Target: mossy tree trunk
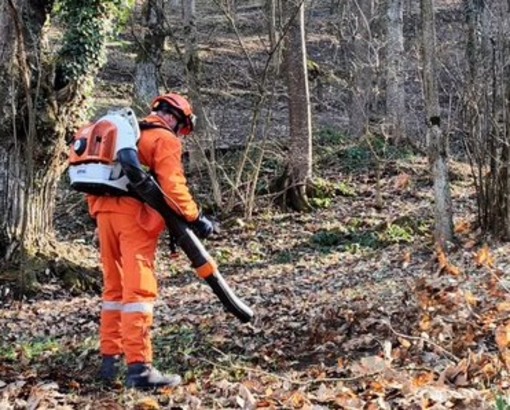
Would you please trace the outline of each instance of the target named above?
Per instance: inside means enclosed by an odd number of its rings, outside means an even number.
[[[34,258],[44,259],[45,254],[51,253],[54,246],[53,216],[56,202],[57,185],[65,168],[66,137],[72,133],[76,124],[83,121],[87,88],[91,87],[91,79],[98,70],[102,45],[99,35],[105,24],[103,4],[98,0],[83,2],[88,20],[80,26],[72,23],[73,19],[83,21],[80,11],[68,6],[69,27],[58,55],[52,54],[53,50],[43,49],[44,28],[53,6],[53,1],[6,0],[0,7],[0,97],[0,206],[0,271],[19,269],[22,283],[29,287],[36,276],[26,263]],[[95,42],[86,42],[87,38],[77,31],[85,28]]]
[[[41,58],[40,40],[43,32],[43,27],[53,2],[18,1],[3,2],[1,13],[1,31],[6,34],[0,37],[0,49],[2,53],[0,60],[0,98],[3,115],[0,122],[0,201],[3,212],[0,212],[0,259],[6,262],[19,262],[23,252],[33,250],[52,228],[52,222],[56,183],[61,172],[54,160],[62,153],[61,137],[56,139],[42,131],[48,131],[47,126],[49,122],[56,129],[55,112],[50,112],[53,107],[45,94],[46,80]],[[39,112],[45,123],[36,120],[36,108]]]

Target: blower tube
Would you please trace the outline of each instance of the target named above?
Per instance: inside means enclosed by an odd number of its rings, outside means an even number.
[[[237,297],[219,272],[216,264],[195,234],[188,225],[167,203],[160,187],[152,176],[143,170],[139,161],[137,151],[131,148],[119,150],[117,157],[124,173],[130,181],[130,189],[145,202],[161,214],[169,231],[188,258],[199,276],[208,284],[227,310],[236,316],[241,322],[246,323],[250,321],[254,315],[253,311]]]

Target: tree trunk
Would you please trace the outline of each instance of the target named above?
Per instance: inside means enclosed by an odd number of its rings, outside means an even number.
[[[56,186],[58,169],[41,169],[35,166],[35,160],[48,161],[54,166],[53,158],[46,155],[47,150],[51,152],[51,148],[38,143],[45,137],[38,138],[36,127],[33,96],[41,91],[38,84],[41,80],[42,72],[40,61],[40,41],[42,29],[51,2],[37,4],[37,8],[30,2],[17,1],[4,3],[1,16],[2,32],[6,34],[0,38],[1,59],[0,64],[0,94],[6,98],[2,100],[3,121],[0,125],[0,201],[3,211],[0,216],[0,260],[11,262],[20,262],[20,256],[32,247],[51,230]],[[26,109],[18,113],[18,107],[23,104]],[[32,83],[36,76],[36,84]]]
[[[373,55],[374,50],[371,48],[373,45],[370,23],[373,13],[372,0],[355,0],[349,2],[350,12],[350,17],[347,22],[351,27],[353,37],[350,45],[349,60],[350,82],[348,111],[349,115],[349,134],[356,138],[361,138],[364,134],[369,118],[369,108],[372,97],[372,82],[374,78]]]
[[[422,26],[422,58],[425,101],[428,124],[427,136],[428,152],[434,186],[435,239],[440,245],[444,245],[446,241],[451,241],[453,237],[452,206],[448,173],[448,154],[447,139],[440,126],[440,116],[439,95],[436,74],[436,45],[434,5],[434,0],[421,0]]]
[[[161,66],[165,39],[164,18],[164,0],[147,0],[142,11],[143,38],[140,43],[135,71],[135,105],[139,114],[146,113],[153,99],[159,94],[160,76],[159,72]]]
[[[51,54],[51,50],[41,50],[43,25],[51,10],[53,2],[19,0],[15,2],[7,0],[7,7],[1,10],[2,32],[9,34],[0,38],[0,96],[8,96],[0,102],[3,115],[0,121],[0,203],[2,207],[0,214],[0,269],[18,270],[22,286],[31,287],[35,273],[28,263],[56,256],[48,256],[55,248],[53,225],[53,216],[56,200],[57,185],[66,164],[63,159],[66,148],[65,138],[86,111],[84,89],[90,85],[89,80],[98,70],[97,58],[105,42],[94,43],[98,48],[88,53],[73,54],[78,48],[65,43],[59,51],[59,58]],[[96,15],[86,12],[90,19],[97,18],[97,22],[109,25],[104,15],[111,9],[95,7]],[[80,30],[78,26],[71,24],[69,30]],[[84,71],[71,71],[79,65]],[[81,18],[73,13],[71,17]],[[97,32],[92,38],[97,40]],[[81,40],[79,36],[69,36]],[[9,17],[5,18],[6,9]]]
[[[289,205],[296,210],[303,211],[310,208],[306,194],[306,188],[312,177],[312,138],[311,115],[307,69],[307,58],[304,25],[304,3],[299,0],[284,0],[283,4],[286,18],[292,18],[289,28],[284,41],[284,65],[288,96],[290,139],[289,160],[287,168],[288,178],[285,185],[290,201]]]
[[[233,21],[233,22],[237,24],[238,17],[237,16],[237,0],[225,0],[225,5],[226,11],[231,17]]]
[[[279,0],[266,0],[265,5],[269,42],[271,50],[275,50],[277,45],[278,40],[277,17],[279,15],[278,10],[278,6]]]
[[[464,5],[466,12],[466,21],[468,28],[466,54],[469,70],[469,78],[471,83],[476,78],[477,68],[479,64],[480,43],[481,37],[479,34],[481,31],[481,15],[484,5],[484,0],[464,0]]]
[[[183,20],[185,43],[184,63],[186,67],[187,81],[190,87],[194,110],[198,113],[196,128],[192,139],[188,145],[189,157],[189,165],[191,170],[201,169],[206,163],[204,152],[206,148],[203,128],[205,123],[204,112],[200,97],[199,83],[200,69],[200,63],[197,51],[197,37],[195,0],[190,0],[183,3]]]
[[[182,0],[169,0],[169,5],[172,10],[173,13],[177,14],[179,14],[177,13],[182,11],[181,5],[182,7]],[[184,0],[186,1],[188,0]]]
[[[194,134],[188,146],[189,151],[190,167],[193,171],[206,168],[211,185],[212,194],[214,205],[221,207],[223,202],[221,189],[217,173],[215,153],[215,140],[212,129],[207,118],[207,113],[204,107],[200,90],[201,63],[198,55],[197,48],[198,35],[196,24],[196,7],[195,0],[188,0],[183,5],[183,13],[185,44],[184,62],[186,71],[186,78],[194,111],[197,116],[197,122]],[[210,154],[208,159],[206,155],[207,151]]]
[[[405,133],[405,129],[404,120],[407,116],[405,110],[405,92],[403,86],[403,66],[404,50],[403,27],[403,0],[388,0],[387,9],[387,34],[386,57],[386,110],[391,130],[391,134],[397,144]]]
[[[490,125],[490,131],[486,137],[489,141],[488,154],[490,158],[490,172],[486,177],[486,184],[489,188],[487,202],[488,230],[504,240],[510,240],[510,195],[508,189],[510,185],[510,142],[509,89],[510,71],[508,67],[508,56],[510,44],[508,38],[510,34],[509,20],[510,6],[508,2],[502,1],[484,5],[488,8],[483,14],[482,26],[483,40],[490,45],[491,52],[490,65],[490,83],[487,83],[487,92],[489,97]]]
[[[265,5],[265,11],[267,22],[267,26],[269,42],[269,52],[272,52],[272,64],[275,69],[275,75],[279,75],[279,71],[282,61],[282,48],[280,43],[281,37],[281,20],[283,11],[281,9],[281,0],[266,0]]]

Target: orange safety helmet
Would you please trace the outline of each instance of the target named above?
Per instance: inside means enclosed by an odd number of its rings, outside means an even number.
[[[185,136],[190,134],[195,127],[196,117],[193,113],[190,103],[182,96],[176,93],[171,93],[159,96],[154,99],[151,105],[151,110],[156,111],[165,108],[175,115],[179,123],[184,125],[179,131],[180,134]]]

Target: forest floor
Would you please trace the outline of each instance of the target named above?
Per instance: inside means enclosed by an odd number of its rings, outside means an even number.
[[[99,292],[70,290],[52,268],[37,273],[44,284],[36,296],[19,302],[0,292],[0,409],[221,409],[225,408],[314,409],[508,409],[510,401],[510,245],[488,239],[477,229],[475,192],[468,165],[452,161],[451,172],[456,238],[445,253],[436,250],[431,235],[433,217],[431,185],[425,158],[400,152],[385,163],[380,182],[380,204],[377,199],[375,168],[368,148],[337,139],[316,147],[315,171],[335,186],[319,205],[324,207],[307,214],[283,213],[270,206],[259,207],[252,221],[231,218],[220,234],[205,243],[228,283],[256,313],[254,322],[244,325],[224,310],[209,288],[194,275],[183,255],[172,261],[167,244],[162,239],[157,261],[160,295],[155,311],[154,344],[157,367],[182,374],[184,383],[175,389],[144,393],[124,389],[122,383],[107,389],[97,381],[100,360],[98,346]],[[232,32],[227,40],[218,15],[201,26],[209,109],[215,109],[212,119],[225,140],[248,135],[252,116],[248,90],[253,85]],[[62,190],[56,217],[57,234],[66,258],[99,273],[98,252],[93,240],[94,226],[88,217],[82,196]],[[96,83],[101,99],[97,105],[98,111],[114,104],[124,104],[132,89],[135,54],[127,42],[115,44],[118,55],[110,59]],[[317,34],[326,27],[324,14],[309,14],[315,33],[309,48],[310,55],[323,69],[340,77],[337,61],[327,60],[338,53],[338,37]],[[315,129],[336,129],[345,123],[345,106],[337,101],[345,86],[332,86],[326,96],[332,100],[320,108],[313,94]],[[274,117],[280,116],[272,135],[286,135],[285,91],[281,85]],[[165,77],[171,85],[183,83],[173,55],[167,55]],[[239,27],[263,26],[261,19],[243,14]],[[422,104],[418,80],[408,86],[419,103],[411,104],[414,110]],[[258,35],[246,43],[264,58]],[[452,26],[439,24],[443,32]],[[422,135],[423,127],[412,131]]]
[[[253,323],[243,325],[225,311],[207,286],[195,277],[182,256],[173,263],[163,242],[158,257],[160,296],[156,309],[153,337],[158,368],[183,374],[184,383],[178,388],[146,393],[124,389],[121,383],[111,389],[97,382],[100,297],[97,293],[77,294],[63,288],[57,279],[48,281],[35,298],[21,302],[7,301],[0,307],[0,409],[86,408],[103,409],[213,408],[388,409],[505,408],[509,386],[510,344],[509,245],[482,240],[474,222],[474,193],[465,164],[453,163],[452,171],[456,240],[445,254],[436,250],[430,236],[432,190],[424,158],[409,156],[386,164],[381,184],[382,207],[377,207],[374,174],[330,167],[328,179],[337,184],[337,193],[327,208],[306,214],[282,213],[268,207],[249,222],[239,220],[205,245],[220,264],[221,272],[238,295],[257,312]],[[82,229],[60,218],[61,239],[82,258],[98,265],[97,252],[91,240],[93,227],[82,217]],[[84,210],[83,201],[73,206]]]

